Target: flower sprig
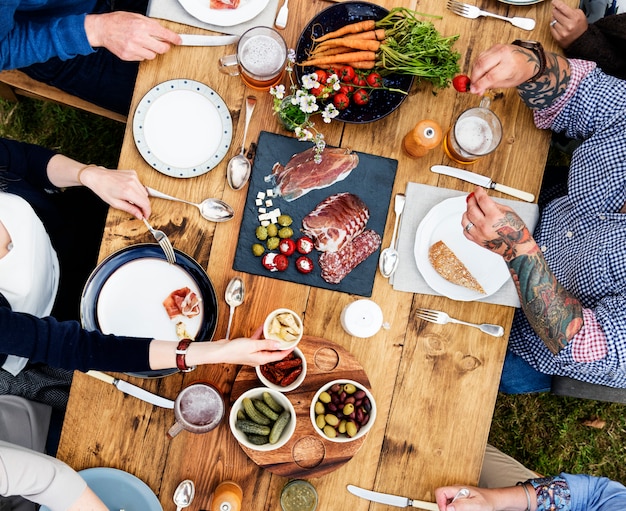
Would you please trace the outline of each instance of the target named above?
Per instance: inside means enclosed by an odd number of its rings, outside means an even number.
[[[329,98],[331,93],[338,91],[341,87],[340,80],[337,74],[332,74],[326,78],[325,83],[320,83],[316,72],[302,76],[302,88],[296,85],[293,78],[293,67],[295,63],[295,50],[289,49],[287,59],[286,69],[289,79],[289,94],[287,95],[286,86],[281,84],[270,88],[270,93],[274,98],[274,112],[280,116],[288,129],[292,129],[299,141],[312,141],[315,145],[315,153],[314,162],[319,163],[322,159],[322,153],[326,145],[323,133],[319,132],[310,116],[320,113],[324,123],[329,123],[340,113],[331,101],[320,108],[320,103]],[[284,100],[289,97],[289,101]]]

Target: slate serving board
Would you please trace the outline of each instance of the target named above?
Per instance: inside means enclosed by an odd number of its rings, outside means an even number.
[[[293,155],[310,148],[312,143],[301,142],[294,138],[262,131],[259,138],[248,190],[233,267],[238,271],[367,297],[371,297],[380,248],[358,266],[338,284],[327,283],[321,277],[318,259],[320,253],[315,250],[309,255],[315,264],[313,272],[306,274],[299,273],[295,266],[296,254],[289,257],[289,268],[283,272],[271,272],[262,267],[261,258],[253,255],[251,246],[259,242],[254,232],[259,224],[256,200],[259,191],[265,192],[275,186],[274,182],[265,180],[271,173],[273,165],[277,162],[285,165]],[[359,163],[346,179],[326,188],[312,191],[291,202],[287,202],[280,197],[272,197],[273,205],[267,208],[268,211],[276,207],[293,218],[294,241],[301,236],[302,219],[323,200],[336,193],[349,192],[359,196],[370,209],[370,216],[366,228],[375,230],[382,238],[397,168],[397,160],[359,152]]]

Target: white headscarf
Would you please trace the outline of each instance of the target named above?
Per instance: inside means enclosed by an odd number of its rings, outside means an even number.
[[[12,249],[0,261],[0,290],[11,306],[13,311],[29,313],[38,317],[44,317],[50,314],[57,294],[59,279],[59,265],[57,256],[49,237],[41,221],[27,201],[16,195],[0,191],[0,219],[6,228],[12,240]],[[15,375],[23,369],[27,362],[26,358],[9,355],[2,368]]]

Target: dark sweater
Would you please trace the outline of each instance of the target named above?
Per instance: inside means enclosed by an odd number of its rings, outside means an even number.
[[[149,371],[149,338],[135,338],[107,335],[84,330],[77,321],[58,321],[51,317],[41,319],[28,314],[13,312],[5,298],[0,293],[0,362],[9,354],[27,357],[33,362],[42,362],[55,367],[82,370],[95,369],[117,371]],[[0,190],[21,196],[31,204],[46,228],[53,244],[59,255],[62,280],[64,275],[63,244],[69,230],[59,205],[64,195],[47,178],[47,163],[55,153],[41,147],[0,138]]]
[[[626,13],[604,17],[589,25],[587,31],[571,44],[568,48],[564,50],[566,55],[571,58],[576,58],[596,62],[604,72],[622,79],[626,79]]]

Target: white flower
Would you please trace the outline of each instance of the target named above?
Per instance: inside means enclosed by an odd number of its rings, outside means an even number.
[[[305,94],[300,97],[299,101],[300,109],[304,112],[310,114],[315,112],[320,109],[317,103],[317,98],[312,95]]]
[[[341,87],[340,79],[339,78],[337,74],[333,74],[327,79],[327,83],[332,87],[334,91],[338,91]]]
[[[294,132],[296,136],[297,136],[299,141],[312,141],[314,138],[314,134],[309,130],[305,128],[299,127]]]
[[[284,98],[286,89],[284,85],[281,84],[270,88],[270,94],[274,96],[278,99],[281,100]]]
[[[313,73],[305,75],[303,75],[302,80],[303,87],[307,89],[308,90],[319,87],[321,85],[320,84],[317,80],[317,74]]]
[[[324,122],[326,123],[330,123],[332,119],[339,115],[339,110],[331,103],[329,103],[325,108],[321,114]]]

